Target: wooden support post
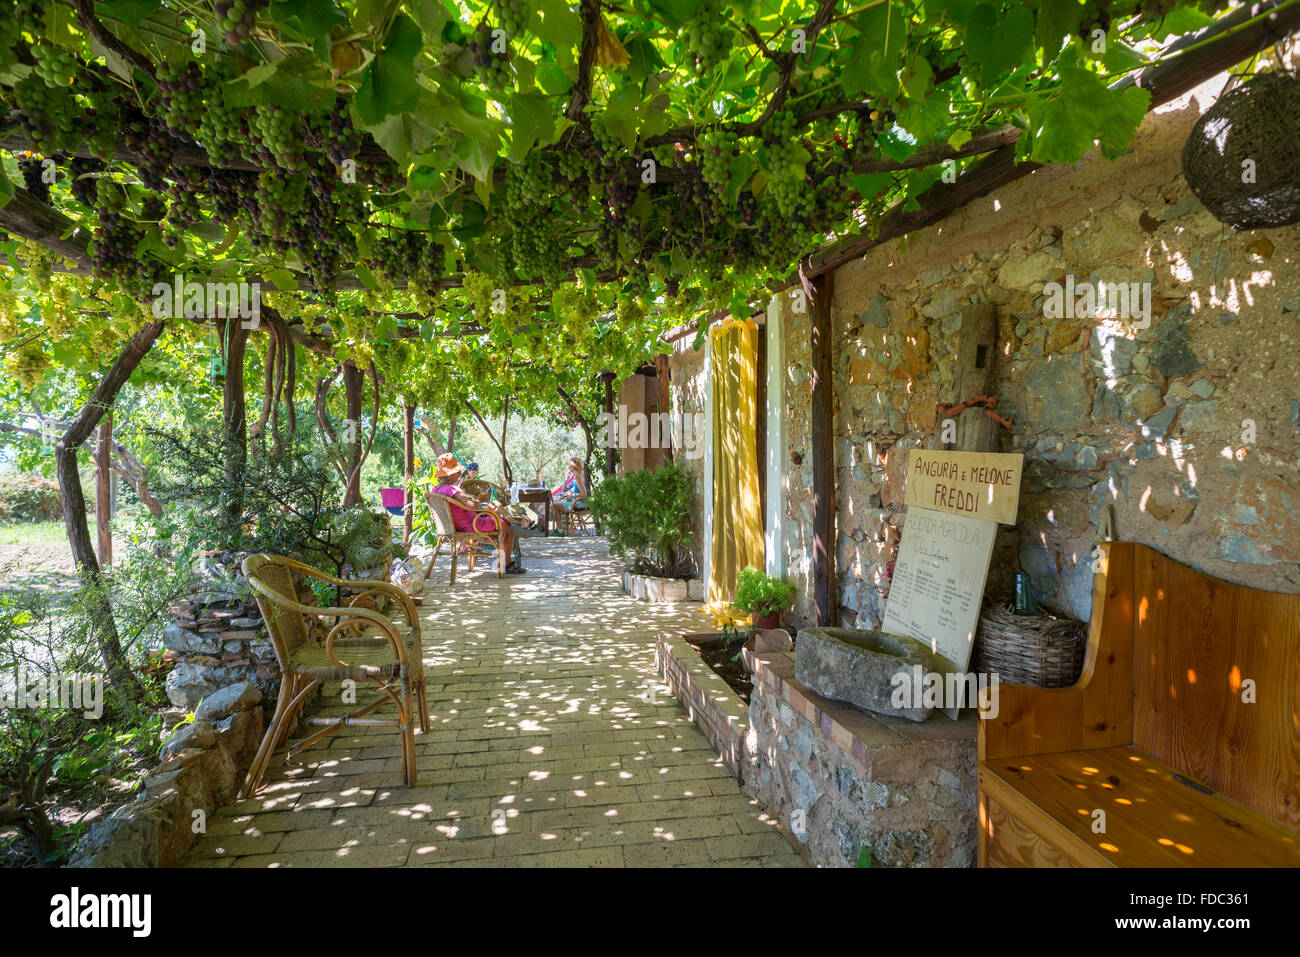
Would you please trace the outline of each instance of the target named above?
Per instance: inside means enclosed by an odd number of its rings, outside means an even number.
[[[111,478],[112,408],[105,412],[96,431],[97,436],[93,459],[95,471],[95,501],[97,536],[99,565],[102,569],[112,564],[112,540],[110,518],[111,504]]]
[[[604,411],[611,415],[615,415],[613,385],[614,372],[607,371],[601,373],[600,379],[604,384]],[[605,475],[610,476],[614,475],[615,469],[615,443],[611,441],[607,444]]]
[[[348,363],[343,366],[343,380],[345,389],[346,415],[342,444],[345,450],[345,458],[350,477],[345,489],[343,502],[344,506],[361,504],[360,481],[360,466],[363,445],[361,437],[361,416],[363,373],[354,364]]]
[[[829,272],[816,279],[812,304],[811,323],[812,394],[811,401],[811,449],[813,473],[812,508],[813,513],[812,598],[816,625],[834,626],[836,618],[836,602],[834,586],[834,511],[835,489],[834,453],[833,335],[831,315],[833,273]]]
[[[405,506],[403,516],[404,542],[410,544],[413,532],[413,516],[414,504],[411,489],[414,479],[415,459],[414,428],[415,406],[404,399],[404,462]]]
[[[993,369],[997,351],[997,311],[993,303],[972,303],[963,308],[961,330],[958,342],[955,387],[956,392],[950,404],[956,405],[978,396],[991,395],[994,385]],[[987,415],[982,407],[965,409],[956,416],[956,442],[946,445],[961,451],[999,452],[999,424]]]
[[[657,383],[657,413],[669,415],[671,422],[672,408],[670,390],[670,378],[669,357],[665,354],[659,354],[654,357],[654,365]],[[666,440],[667,444],[662,449],[665,463],[672,463],[674,450],[672,445],[670,428],[668,436],[659,435],[660,440]],[[650,436],[655,436],[658,432],[652,427]]]

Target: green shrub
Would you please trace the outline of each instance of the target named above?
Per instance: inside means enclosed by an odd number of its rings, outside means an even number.
[[[731,604],[739,610],[760,617],[786,610],[790,607],[795,590],[794,586],[780,579],[768,576],[752,566],[747,566],[738,573],[735,598]]]
[[[690,476],[678,465],[667,465],[654,470],[644,469],[605,479],[593,492],[589,500],[589,508],[607,536],[611,553],[625,561],[630,572],[663,577],[689,577],[691,564],[688,549],[695,536],[690,526]]]
[[[57,481],[37,475],[16,475],[0,478],[0,522],[29,523],[55,521],[61,521],[63,517],[61,493]]]

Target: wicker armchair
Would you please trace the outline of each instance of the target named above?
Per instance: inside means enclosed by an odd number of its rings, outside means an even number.
[[[429,724],[419,620],[414,603],[402,590],[388,583],[344,581],[300,562],[277,555],[255,554],[247,556],[241,565],[266,623],[281,671],[281,685],[275,712],[247,774],[240,797],[252,796],[260,785],[273,752],[285,743],[309,691],[325,683],[348,680],[375,685],[379,696],[343,717],[311,717],[306,723],[323,727],[289,748],[286,758],[346,726],[381,726],[397,728],[401,740],[405,784],[413,787],[416,777],[413,725],[417,713],[422,732]],[[295,572],[338,587],[357,591],[344,607],[319,607],[300,603],[294,584]],[[368,606],[380,595],[395,598],[404,610],[405,624],[398,624]],[[369,718],[365,716],[390,701],[397,708],[396,718]],[[312,638],[313,624],[325,626],[324,641]]]
[[[461,546],[469,544],[468,565],[470,571],[475,570],[477,546],[481,542],[495,543],[498,555],[497,578],[504,577],[505,561],[505,525],[493,511],[485,508],[469,509],[449,497],[430,489],[425,495],[436,530],[435,550],[426,573],[426,582],[430,577],[444,544],[449,545],[452,563],[449,584],[454,586]],[[472,528],[466,531],[457,531],[453,518],[453,508],[471,512],[474,518],[484,515],[493,518],[498,527],[492,531],[480,531]]]

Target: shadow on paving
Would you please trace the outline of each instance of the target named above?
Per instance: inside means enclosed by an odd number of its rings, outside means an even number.
[[[608,557],[603,539],[532,539],[523,543],[527,574],[498,580],[487,562],[449,588],[447,559],[439,559],[421,609],[431,727],[416,736],[418,786],[402,788],[400,748],[392,729],[348,728],[285,763],[282,753],[274,758],[264,788],[256,797],[222,809],[210,819],[208,833],[191,853],[190,866],[310,867],[315,866],[802,866],[802,861],[771,817],[744,792],[655,675],[654,642],[659,632],[713,629],[697,604],[653,605],[632,600],[622,592],[619,566]],[[325,689],[323,715],[349,709],[330,703],[337,686]]]

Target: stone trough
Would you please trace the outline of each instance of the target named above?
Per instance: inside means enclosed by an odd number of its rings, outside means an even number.
[[[895,675],[920,665],[923,671],[942,673],[948,670],[923,643],[910,637],[887,634],[879,631],[826,627],[802,629],[798,634],[795,650],[795,678],[803,685],[825,697],[845,702],[870,711],[920,722],[929,718],[934,708],[922,707],[895,707],[892,703]]]

